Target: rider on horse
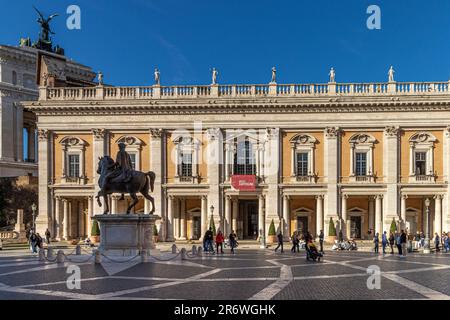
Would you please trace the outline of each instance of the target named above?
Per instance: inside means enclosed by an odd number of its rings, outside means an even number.
[[[102,188],[114,179],[117,181],[121,181],[125,183],[129,182],[131,180],[133,168],[131,158],[129,154],[125,151],[126,145],[123,143],[118,143],[119,149],[116,157],[116,161],[114,165],[115,169],[106,175],[103,181],[103,185],[100,187]],[[122,194],[120,200],[124,200],[124,194]]]

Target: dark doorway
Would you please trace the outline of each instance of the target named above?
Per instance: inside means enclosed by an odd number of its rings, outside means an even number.
[[[243,223],[243,229],[242,235],[243,239],[252,239],[256,240],[258,237],[258,200],[239,200],[240,211]]]
[[[303,217],[297,217],[297,231],[302,235],[306,234],[309,230],[308,229],[308,217],[304,216],[305,217],[301,216]]]
[[[361,239],[361,227],[362,221],[360,216],[353,216],[351,217],[350,218],[350,237],[353,238],[357,239]]]
[[[192,239],[195,240],[196,240],[200,239],[201,235],[201,218],[197,216],[194,216],[193,218],[193,222]]]

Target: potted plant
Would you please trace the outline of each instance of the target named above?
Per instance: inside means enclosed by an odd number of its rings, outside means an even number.
[[[274,220],[272,219],[271,223],[269,227],[267,242],[270,244],[276,243],[277,241],[276,229],[275,228]]]
[[[90,238],[91,242],[96,243],[100,242],[100,231],[99,226],[97,220],[93,220],[91,231],[91,235]]]
[[[395,219],[394,217],[391,223],[390,230],[390,232],[393,234],[395,234],[397,230],[396,221],[395,223]]]
[[[158,231],[156,226],[154,223],[153,228],[153,241],[154,243],[158,242]]]
[[[328,233],[327,241],[330,242],[334,243],[334,242],[337,238],[336,230],[334,222],[331,216],[330,219]]]

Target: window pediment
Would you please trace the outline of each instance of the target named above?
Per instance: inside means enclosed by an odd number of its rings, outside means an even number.
[[[349,140],[350,143],[353,144],[358,145],[362,145],[373,146],[377,141],[372,135],[364,133],[357,133],[359,134],[354,134]]]
[[[306,134],[298,134],[291,138],[289,142],[290,142],[291,146],[304,146],[313,147],[318,141],[316,138],[310,135]]]
[[[431,133],[425,132],[419,132],[415,134],[409,139],[410,144],[415,145],[419,144],[420,145],[433,145],[437,140],[437,138],[433,135]]]
[[[64,138],[60,141],[60,144],[66,147],[84,147],[86,146],[86,142],[83,140],[77,137],[73,136],[69,136]]]
[[[129,146],[142,146],[143,144],[142,140],[134,136],[123,136],[116,140],[116,144],[123,143],[128,147]]]

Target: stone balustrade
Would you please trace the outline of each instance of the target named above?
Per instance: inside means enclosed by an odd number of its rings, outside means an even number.
[[[40,100],[128,100],[143,99],[147,100],[158,99],[214,98],[235,98],[278,97],[296,97],[361,96],[400,95],[417,95],[450,94],[449,82],[391,82],[387,83],[338,83],[316,84],[296,84],[224,85],[178,86],[115,87],[103,86],[76,88],[66,87],[54,88],[40,87]]]

